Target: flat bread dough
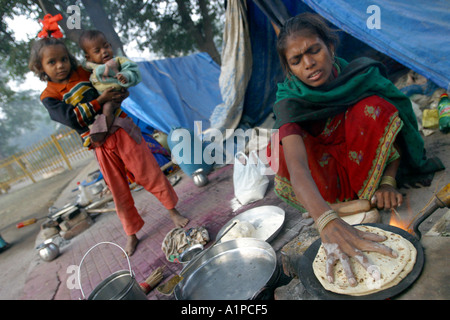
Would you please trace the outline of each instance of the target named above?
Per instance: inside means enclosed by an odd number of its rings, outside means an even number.
[[[326,254],[322,244],[320,247],[313,263],[313,269],[316,276],[319,281],[325,289],[336,293],[356,296],[360,296],[374,293],[391,287],[396,285],[409,274],[413,268],[416,260],[417,252],[416,248],[407,240],[395,233],[370,226],[356,226],[359,230],[383,235],[387,237],[383,244],[391,248],[398,253],[398,258],[393,258],[374,252],[365,252],[367,259],[379,269],[381,277],[380,280],[374,280],[372,276],[366,271],[362,265],[353,258],[349,258],[356,279],[358,283],[356,287],[351,287],[347,280],[344,270],[339,260],[334,267],[334,283],[329,283],[326,274]]]
[[[233,240],[238,238],[253,237],[254,237],[255,232],[256,230],[252,223],[245,221],[235,220],[232,222],[236,222],[236,225],[235,225],[225,234],[221,240],[223,242],[230,240]]]

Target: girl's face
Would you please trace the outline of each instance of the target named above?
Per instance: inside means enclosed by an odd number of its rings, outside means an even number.
[[[41,62],[42,68],[52,82],[61,83],[67,83],[71,72],[71,65],[68,53],[66,49],[63,45],[50,45],[42,48]]]
[[[289,36],[286,40],[286,44],[285,57],[291,72],[296,76],[304,83],[312,87],[318,87],[327,83],[333,79],[332,66],[333,68],[333,59],[330,50],[333,51],[335,47],[328,48],[322,40],[317,35],[300,35],[298,34]]]

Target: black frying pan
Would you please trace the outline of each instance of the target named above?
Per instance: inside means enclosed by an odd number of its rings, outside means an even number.
[[[397,295],[409,287],[418,278],[422,271],[425,259],[423,248],[418,238],[404,230],[393,226],[375,223],[363,224],[365,225],[372,226],[401,235],[403,237],[411,242],[417,250],[416,262],[412,270],[401,282],[394,286],[381,291],[363,296],[353,296],[335,293],[325,289],[316,277],[313,270],[313,263],[321,244],[321,239],[316,240],[305,252],[301,258],[298,265],[297,270],[302,283],[310,294],[320,299],[347,300],[381,300],[390,298]]]

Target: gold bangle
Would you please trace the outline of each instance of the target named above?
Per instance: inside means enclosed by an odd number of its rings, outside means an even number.
[[[395,178],[394,178],[390,176],[382,176],[380,183],[380,185],[388,185],[394,187],[395,189],[397,188],[397,184]]]
[[[339,218],[339,217],[337,214],[334,210],[329,210],[325,212],[317,219],[316,224],[316,226],[318,230],[319,234],[321,234],[326,225],[333,220]]]

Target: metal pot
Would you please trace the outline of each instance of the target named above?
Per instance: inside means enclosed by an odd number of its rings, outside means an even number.
[[[201,168],[197,170],[192,174],[192,178],[196,186],[201,187],[205,186],[209,182],[207,177],[202,168]]]
[[[89,187],[89,191],[90,191],[92,195],[96,195],[100,193],[104,188],[104,184],[103,180],[102,180],[95,183],[90,186]]]
[[[129,258],[125,250],[115,243],[109,242],[100,242],[93,246],[86,252],[81,261],[78,268],[78,281],[83,299],[85,299],[85,295],[81,283],[81,267],[87,255],[95,248],[100,245],[109,244],[118,247],[126,258],[128,263],[128,270],[123,270],[117,271],[101,282],[91,293],[88,298],[88,300],[147,300],[147,296],[141,288],[132,271]]]
[[[47,241],[38,246],[37,249],[39,250],[39,254],[41,258],[45,261],[51,261],[55,259],[60,253],[59,247],[54,243],[50,241],[47,240]]]
[[[267,242],[252,238],[240,238],[217,244],[201,257],[187,265],[188,270],[183,275],[183,279],[175,288],[174,293],[177,300],[234,300],[263,299],[271,294],[271,290],[278,279],[279,273],[275,251]]]

